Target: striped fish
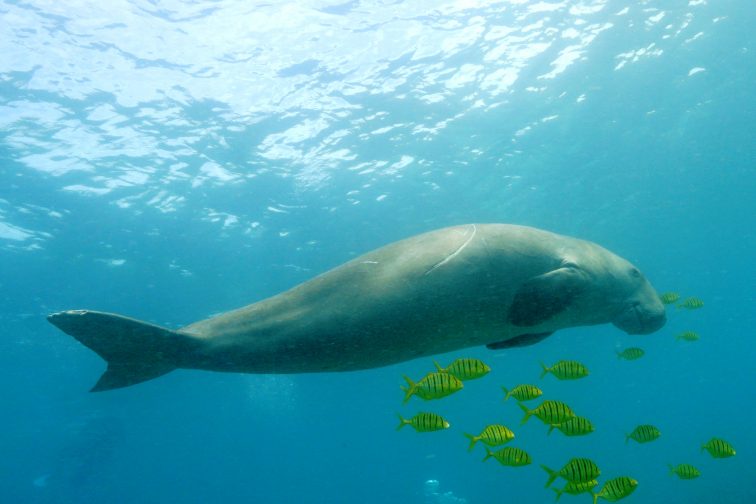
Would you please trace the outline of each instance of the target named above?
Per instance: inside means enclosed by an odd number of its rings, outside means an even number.
[[[572,409],[563,402],[552,400],[544,400],[539,406],[531,410],[521,403],[517,405],[524,411],[525,415],[521,421],[521,425],[526,423],[530,416],[534,415],[542,421],[549,425],[553,424],[557,425],[562,423],[571,418],[576,416]]]
[[[680,299],[680,295],[676,292],[665,292],[659,296],[660,299],[663,304],[668,305],[674,303]]]
[[[510,396],[514,397],[518,401],[526,401],[531,400],[540,396],[543,394],[542,390],[536,386],[528,384],[521,384],[508,391],[505,387],[501,387],[505,395],[504,400],[507,400]]]
[[[680,464],[675,467],[668,465],[670,470],[670,475],[675,474],[681,479],[694,479],[700,476],[700,471],[695,467],[689,464]]]
[[[490,367],[480,360],[472,358],[458,358],[446,368],[442,368],[435,360],[434,363],[439,373],[448,373],[462,380],[470,380],[479,378],[484,376],[491,371]]]
[[[450,374],[446,373],[436,373],[430,373],[416,383],[406,376],[403,377],[407,381],[408,387],[401,387],[405,393],[404,404],[414,395],[426,400],[437,399],[443,398],[460,390],[463,388],[462,381]]]
[[[700,299],[696,297],[687,297],[682,303],[677,304],[677,308],[683,308],[691,310],[702,308],[704,306],[704,302]]]
[[[550,434],[555,428],[557,429],[567,436],[577,436],[586,435],[592,433],[595,429],[592,423],[587,418],[583,417],[575,416],[559,424],[550,424],[548,434]]]
[[[399,430],[406,425],[410,425],[418,432],[431,432],[446,429],[450,427],[450,423],[438,414],[433,413],[421,412],[409,419],[402,418],[401,414],[397,414],[399,418],[400,423],[395,430]]]
[[[499,461],[502,465],[509,466],[524,466],[532,463],[532,459],[530,455],[522,449],[514,447],[507,447],[495,452],[486,447],[486,451],[487,453],[483,460],[485,461],[492,457]]]
[[[508,442],[515,438],[515,434],[508,427],[501,425],[496,424],[487,426],[480,435],[476,436],[466,433],[464,435],[471,440],[468,450],[469,451],[473,450],[476,442],[481,441],[485,444],[491,446],[499,446]]]
[[[597,503],[598,498],[602,498],[610,502],[614,502],[628,496],[634,492],[638,484],[637,480],[626,476],[622,476],[607,481],[598,493],[593,493],[593,504]]]
[[[733,456],[736,454],[734,447],[726,441],[720,438],[713,438],[701,446],[701,453],[705,449],[715,458],[725,458]]]
[[[631,360],[635,360],[639,359],[644,356],[645,353],[643,349],[635,347],[631,347],[624,350],[622,352],[616,351],[618,358],[622,359]]]
[[[566,493],[572,495],[578,495],[584,493],[591,492],[593,488],[598,485],[598,481],[594,479],[587,482],[567,482],[565,486],[561,489],[553,488],[552,489],[556,494],[555,500],[558,501],[562,494]]]
[[[686,331],[676,335],[675,339],[678,340],[682,340],[690,342],[699,341],[700,337],[698,333],[693,331]]]
[[[548,487],[560,476],[569,482],[578,483],[584,483],[598,478],[600,474],[600,470],[594,462],[586,458],[572,458],[563,468],[558,471],[553,470],[544,465],[540,466],[550,475],[544,487]]]
[[[549,373],[550,373],[560,380],[570,380],[583,378],[589,375],[589,370],[582,364],[576,361],[562,360],[555,363],[552,367],[547,367],[545,364],[541,363],[542,369],[541,378],[545,377]]]
[[[661,434],[660,430],[655,426],[648,424],[644,424],[642,425],[638,425],[630,434],[626,434],[625,439],[626,445],[631,438],[638,443],[645,443],[656,440]]]

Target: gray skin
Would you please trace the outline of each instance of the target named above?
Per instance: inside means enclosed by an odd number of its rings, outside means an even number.
[[[665,325],[665,309],[653,287],[631,263],[593,243],[528,227],[503,224],[469,224],[428,232],[374,250],[271,298],[171,331],[120,316],[79,310],[50,315],[50,321],[108,359],[109,367],[95,391],[127,386],[178,368],[250,373],[291,373],[358,370],[379,367],[416,358],[481,345],[502,348],[532,344],[561,328],[610,323],[631,334],[648,334]],[[120,324],[124,330],[104,343],[101,335]],[[146,328],[140,341],[137,328]]]
[[[631,334],[645,334],[657,330],[665,323],[665,309],[653,287],[636,268],[623,259],[596,244],[527,227],[499,224],[472,224],[442,229],[412,237],[377,249],[272,298],[186,326],[179,331],[204,342],[180,367],[252,373],[292,373],[322,371],[345,371],[372,368],[469,347],[508,341],[524,335],[544,335],[566,327],[610,323]],[[512,308],[519,291],[521,295],[514,314]]]

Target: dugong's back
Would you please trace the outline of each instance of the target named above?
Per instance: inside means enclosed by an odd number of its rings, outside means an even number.
[[[437,230],[396,242],[368,253],[274,297],[173,331],[114,315],[87,311],[64,312],[50,316],[50,321],[108,359],[109,367],[94,390],[105,390],[137,383],[179,367],[233,372],[282,373],[356,370],[386,365],[417,357],[534,334],[545,334],[566,326],[611,321],[613,305],[602,311],[593,306],[590,295],[582,305],[559,292],[576,292],[575,280],[589,278],[575,266],[576,259],[585,258],[593,278],[601,278],[605,269],[620,268],[630,264],[594,244],[527,227],[499,224],[473,224]],[[530,313],[530,303],[550,302],[559,298],[546,309],[546,320],[519,317],[516,325],[510,320],[514,305],[519,304],[518,313]],[[608,299],[619,289],[611,285],[593,298]],[[143,335],[133,325],[141,324]]]

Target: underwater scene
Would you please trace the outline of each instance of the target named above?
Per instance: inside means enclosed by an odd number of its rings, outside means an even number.
[[[427,504],[564,503],[756,503],[755,299],[756,255],[756,9],[752,0],[617,1],[605,0],[312,0],[290,1],[178,0],[48,1],[0,0],[0,375],[4,384],[0,425],[0,502],[24,504],[135,503],[409,503]]]

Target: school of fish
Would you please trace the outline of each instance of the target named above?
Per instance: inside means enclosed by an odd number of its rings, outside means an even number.
[[[607,480],[597,492],[601,470],[593,460],[582,457],[572,457],[557,471],[541,463],[541,467],[548,475],[545,487],[555,491],[557,502],[565,492],[571,495],[590,494],[594,504],[600,499],[614,502],[629,496],[636,490],[639,481],[624,475]],[[522,383],[511,388],[501,387],[506,401],[513,397],[524,414],[520,425],[524,425],[533,416],[548,426],[548,434],[557,429],[566,436],[583,436],[594,432],[595,428],[588,418],[577,415],[570,406],[560,400],[546,399],[532,409],[523,403],[539,398],[544,394],[542,389],[532,383]],[[405,375],[406,386],[401,387],[405,393],[404,404],[414,396],[424,400],[440,399],[462,390],[464,381],[482,378],[492,369],[480,360],[473,358],[458,358],[445,368],[434,360],[435,369],[416,382]],[[503,466],[518,467],[530,465],[533,461],[531,455],[522,448],[512,446],[500,447],[517,439],[515,432],[505,425],[493,423],[485,426],[479,434],[463,433],[470,442],[467,451],[473,451],[478,441],[484,445],[486,454],[483,461],[493,458]],[[580,362],[573,360],[560,360],[549,366],[541,362],[541,379],[550,374],[559,380],[578,380],[589,376],[589,369]],[[421,412],[407,420],[398,414],[400,421],[397,430],[409,424],[419,433],[450,429],[451,423],[436,413]],[[641,424],[625,435],[625,444],[632,440],[640,444],[653,442],[661,437],[661,430],[652,424]],[[707,451],[714,459],[733,457],[736,453],[734,447],[724,439],[713,437],[699,447],[701,452]],[[670,474],[682,479],[694,479],[701,475],[700,470],[687,462],[676,465],[668,464]],[[616,352],[618,358],[630,361],[642,358],[646,353],[642,348],[632,347]],[[676,305],[679,309],[696,310],[704,306],[703,301],[696,297],[688,297]],[[680,301],[680,295],[674,291],[659,295],[663,304],[672,304]],[[700,338],[695,331],[686,331],[675,336],[677,340],[696,341]],[[559,477],[566,482],[561,488],[551,486]]]

